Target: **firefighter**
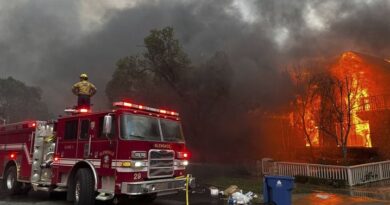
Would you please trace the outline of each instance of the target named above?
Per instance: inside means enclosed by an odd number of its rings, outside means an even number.
[[[75,83],[72,88],[73,95],[74,94],[78,96],[78,106],[79,108],[82,107],[90,108],[90,99],[96,92],[96,88],[93,84],[88,81],[88,77],[87,74],[84,73],[80,75],[80,82]]]

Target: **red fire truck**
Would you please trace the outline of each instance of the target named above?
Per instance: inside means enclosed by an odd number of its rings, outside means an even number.
[[[113,200],[119,197],[141,196],[151,201],[157,196],[175,193],[185,188],[186,182],[191,186],[195,180],[191,177],[185,177],[186,173],[185,169],[188,164],[189,154],[184,141],[178,113],[162,109],[158,109],[127,102],[115,102],[113,110],[105,112],[91,112],[87,109],[66,110],[71,114],[53,121],[28,121],[0,126],[0,166],[3,189],[9,194],[16,194],[28,190],[31,186],[33,190],[47,191],[52,193],[61,192],[66,192],[67,200],[72,201],[77,205],[94,204],[95,200]]]

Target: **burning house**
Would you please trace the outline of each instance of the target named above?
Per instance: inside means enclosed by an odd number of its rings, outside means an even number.
[[[336,60],[326,71],[327,76],[321,75],[311,75],[310,79],[304,78],[297,79],[303,85],[303,91],[297,95],[295,110],[292,114],[291,125],[302,131],[299,132],[307,147],[328,148],[340,147],[346,151],[346,147],[353,148],[375,148],[381,158],[386,158],[390,157],[390,152],[386,151],[390,149],[390,88],[388,85],[390,81],[390,61],[355,52],[346,52],[339,56]]]
[[[345,156],[348,148],[348,158],[356,163],[390,158],[390,111],[390,84],[390,61],[360,53],[348,51],[342,54],[325,66],[321,65],[314,69],[312,67],[295,69],[301,73],[292,72],[291,76],[297,87],[294,101],[289,108],[283,108],[279,113],[263,113],[253,116],[259,120],[252,120],[262,122],[254,124],[258,131],[258,136],[271,136],[263,139],[262,148],[270,157],[287,160],[312,160],[308,153],[313,151],[316,159],[328,160],[332,163]]]

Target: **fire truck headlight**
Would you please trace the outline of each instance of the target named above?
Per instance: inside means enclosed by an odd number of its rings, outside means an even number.
[[[134,167],[142,167],[147,165],[145,163],[140,161],[136,161],[135,163],[134,161]]]
[[[189,161],[182,161],[181,165],[182,164],[184,166],[188,166],[189,165]]]

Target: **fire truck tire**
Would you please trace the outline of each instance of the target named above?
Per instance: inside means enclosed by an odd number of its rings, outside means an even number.
[[[74,205],[94,205],[95,203],[95,199],[94,180],[92,174],[89,169],[85,168],[82,168],[77,171],[74,182],[75,182],[74,187]]]
[[[3,183],[2,185],[3,189],[7,195],[13,195],[18,194],[22,192],[22,183],[17,181],[17,171],[15,166],[10,166],[6,171],[3,179]]]

